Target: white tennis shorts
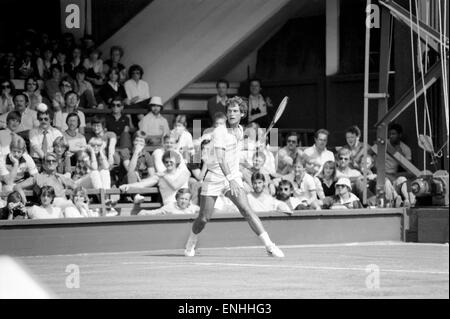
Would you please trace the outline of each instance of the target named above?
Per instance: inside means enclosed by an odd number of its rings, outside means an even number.
[[[225,177],[221,177],[217,176],[210,172],[209,171],[206,175],[201,188],[201,195],[206,196],[218,196],[223,195],[230,190],[230,186],[228,181]],[[241,177],[235,177],[234,179],[240,187],[244,187]]]

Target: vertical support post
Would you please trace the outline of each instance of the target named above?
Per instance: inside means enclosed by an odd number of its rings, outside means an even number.
[[[327,0],[326,3],[326,75],[329,76],[335,74],[339,71],[340,47],[339,48],[340,41],[339,37],[340,31],[339,27],[340,5],[340,0]]]
[[[379,76],[379,93],[383,92],[388,93],[391,46],[391,16],[389,10],[382,6],[381,9],[381,26]],[[384,193],[385,181],[385,164],[386,156],[387,130],[386,123],[383,123],[377,127],[377,157],[376,161],[377,173],[377,195]],[[388,111],[388,101],[386,97],[385,99],[378,99],[378,121],[380,121]]]
[[[370,30],[371,26],[368,20],[370,14],[371,0],[367,0],[366,11],[366,22],[365,45],[365,58],[364,81],[364,107],[363,130],[363,184],[367,186],[367,170],[365,168],[367,161],[367,155],[368,133],[368,107],[369,99],[368,95],[369,91],[369,71],[370,73],[369,65],[370,43]],[[367,187],[364,187],[363,194],[363,204],[366,205],[367,201]]]
[[[105,189],[101,188],[100,191],[100,195],[101,211],[101,216],[105,216],[106,214],[106,198]]]

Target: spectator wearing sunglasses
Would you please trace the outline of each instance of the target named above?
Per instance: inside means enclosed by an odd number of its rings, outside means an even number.
[[[347,178],[352,182],[353,182],[360,177],[361,177],[361,175],[360,171],[353,169],[350,167],[352,156],[351,157],[352,154],[350,150],[346,148],[342,148],[338,151],[337,158],[336,177],[337,179],[342,178],[342,177]]]
[[[26,198],[23,189],[33,189],[37,195],[39,191],[43,186],[51,186],[54,190],[55,195],[53,205],[63,210],[67,207],[73,205],[71,201],[66,199],[66,189],[75,189],[76,185],[74,181],[58,173],[57,174],[58,158],[56,154],[50,152],[45,155],[43,162],[43,172],[35,175],[31,178],[24,181],[21,185],[17,185],[14,190],[18,190],[22,197]]]
[[[299,138],[296,132],[292,132],[287,135],[287,145],[279,150],[275,158],[275,162],[277,165],[277,174],[282,175],[287,175],[292,170],[294,162],[302,153],[300,149],[298,148],[299,144]]]
[[[47,103],[45,104],[49,105],[47,99],[44,100],[43,96],[41,95],[38,79],[34,77],[30,77],[26,79],[25,83],[25,87],[24,94],[26,94],[28,98],[29,102],[29,106],[32,110],[36,110],[37,106],[42,103]]]
[[[51,126],[52,118],[51,114],[45,104],[42,104],[38,106],[37,118],[40,124],[38,128],[31,129],[29,133],[30,147],[30,154],[33,159],[38,167],[40,168],[42,164],[42,161],[47,153],[53,152],[53,143],[57,137],[61,137],[62,133],[57,129]]]
[[[124,104],[122,98],[119,96],[115,96],[111,101],[110,105],[112,110],[112,114],[108,114],[105,119],[107,131],[115,133],[117,138],[118,149],[128,149],[131,145],[131,135],[130,137],[131,123],[130,116],[123,114]]]
[[[1,82],[1,87],[0,85],[1,90],[0,103],[0,115],[7,113],[13,110],[14,109],[13,96],[14,87],[13,83],[9,80],[5,80]]]
[[[52,105],[55,112],[58,111],[62,110],[65,106],[65,96],[66,94],[74,89],[74,84],[72,79],[71,78],[66,76],[61,79],[59,87],[59,91],[55,93],[55,97],[52,101]]]

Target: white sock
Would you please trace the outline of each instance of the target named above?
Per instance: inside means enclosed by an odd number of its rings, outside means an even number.
[[[263,233],[259,235],[260,240],[262,241],[266,248],[267,247],[272,246],[273,244],[273,242],[271,241],[267,232],[263,232]]]
[[[193,233],[192,229],[191,231],[187,242],[191,242],[195,244],[197,243],[198,238],[198,234]]]

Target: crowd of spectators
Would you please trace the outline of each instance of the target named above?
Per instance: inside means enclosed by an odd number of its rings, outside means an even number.
[[[194,140],[188,128],[186,115],[178,115],[171,125],[161,113],[163,103],[161,98],[151,94],[149,84],[141,79],[145,71],[138,65],[126,66],[120,61],[125,53],[120,46],[112,46],[108,59],[103,60],[102,53],[88,35],[77,44],[72,34],[64,34],[61,41],[54,41],[42,34],[24,42],[17,51],[5,52],[1,58],[0,71],[1,94],[0,101],[0,165],[1,219],[32,218],[94,217],[100,214],[88,206],[99,198],[87,196],[87,190],[118,188],[126,195],[128,190],[157,186],[162,200],[162,208],[151,210],[140,209],[140,204],[146,199],[140,194],[125,196],[111,196],[110,204],[120,201],[129,201],[135,213],[141,215],[198,213],[199,194],[206,171],[205,163],[213,157],[209,144],[212,129],[226,122],[229,83],[225,80],[216,81],[217,94],[207,102],[213,128],[205,130],[201,138]],[[240,161],[242,176],[250,205],[256,212],[275,211],[290,214],[295,210],[310,209],[347,209],[363,207],[361,199],[366,188],[369,197],[366,206],[377,206],[375,160],[376,148],[369,147],[367,162],[363,162],[363,145],[360,141],[361,131],[354,125],[345,132],[346,145],[327,150],[329,132],[322,128],[314,134],[314,145],[307,147],[302,146],[297,132],[288,133],[285,147],[274,147],[261,140],[262,130],[270,121],[274,109],[270,98],[262,95],[262,82],[253,78],[249,83],[244,139]],[[415,202],[408,190],[406,177],[399,176],[399,167],[395,160],[387,155],[385,195],[389,206],[410,205]],[[402,129],[398,124],[389,127],[389,143],[407,158],[411,158],[411,150],[401,140]],[[224,212],[237,210],[224,195],[217,201],[216,210]],[[124,108],[145,108],[149,112],[133,117],[124,113]],[[98,114],[89,119],[83,109],[110,109],[108,114]],[[34,190],[35,197],[31,199],[25,196],[25,190]],[[363,179],[363,171],[367,172],[367,183]],[[19,90],[13,83],[24,84]]]

